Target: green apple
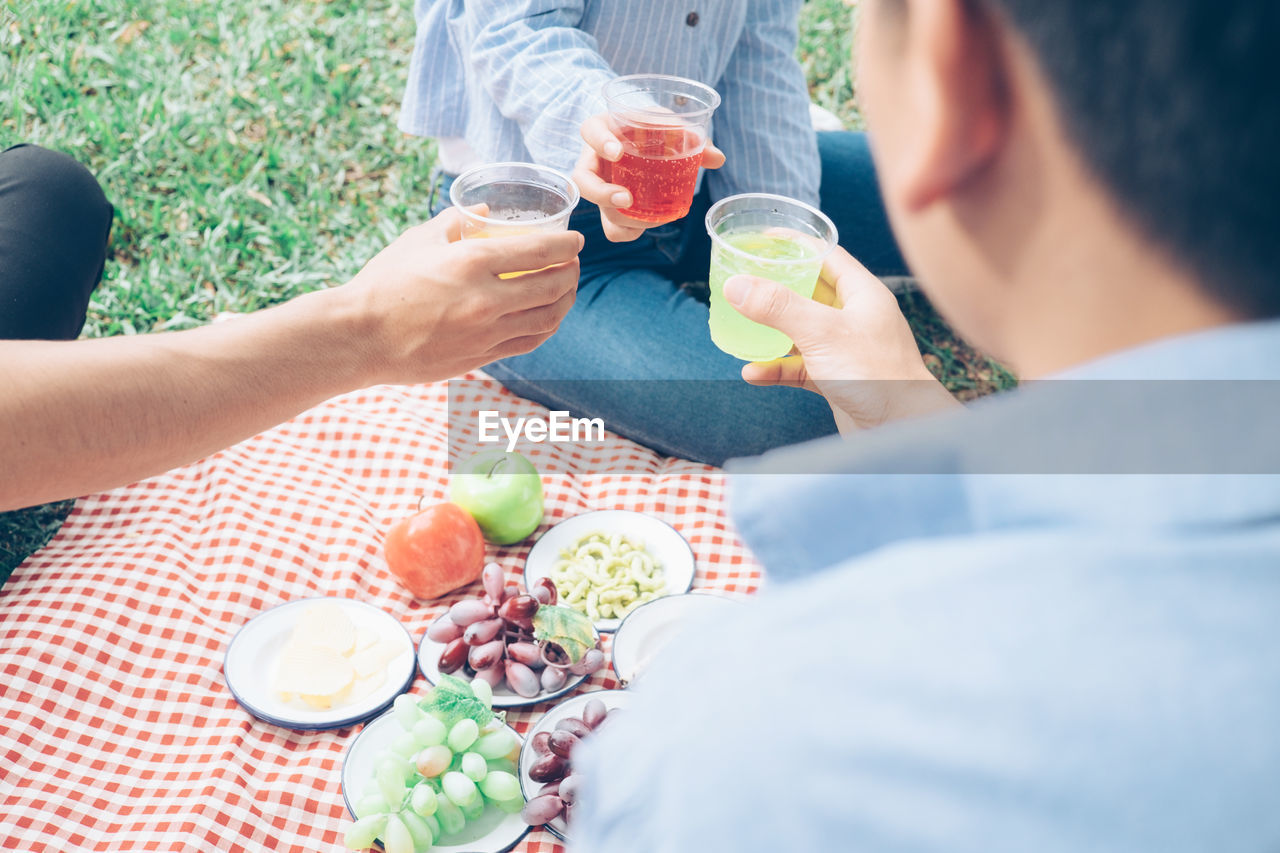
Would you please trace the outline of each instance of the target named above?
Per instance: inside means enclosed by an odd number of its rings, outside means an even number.
[[[495,449],[479,452],[455,467],[450,484],[450,500],[463,508],[476,520],[486,540],[495,544],[512,544],[529,536],[540,525],[543,515],[543,494],[541,478],[536,468],[524,457],[517,453]]]

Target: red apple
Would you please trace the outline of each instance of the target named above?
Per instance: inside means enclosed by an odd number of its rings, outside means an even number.
[[[441,503],[427,508],[392,525],[384,539],[384,549],[389,569],[416,597],[427,599],[436,598],[450,591],[474,582],[480,577],[484,565],[485,543],[479,526],[470,514],[454,503]]]

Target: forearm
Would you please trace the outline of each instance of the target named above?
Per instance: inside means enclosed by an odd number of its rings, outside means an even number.
[[[370,360],[355,315],[336,291],[313,293],[271,310],[188,331],[68,342],[0,341],[0,466],[0,511],[85,494],[148,477],[202,457],[262,431],[335,394],[367,384]]]
[[[583,144],[577,130],[588,117],[603,111],[602,85],[616,74],[606,59],[600,55],[595,39],[580,28],[584,4],[575,0],[538,0],[534,2],[489,1],[469,4],[468,14],[475,25],[468,54],[471,67],[503,116],[516,122],[523,132],[525,145],[538,163],[562,169],[571,169]]]

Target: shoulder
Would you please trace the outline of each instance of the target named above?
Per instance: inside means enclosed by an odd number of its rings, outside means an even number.
[[[1212,584],[1210,550],[1195,555],[1142,542],[1111,542],[1091,552],[1070,544],[1070,536],[1026,535],[896,546],[769,594],[719,625],[707,625],[666,656],[629,715],[591,757],[604,779],[588,823],[666,833],[677,849],[942,849],[1203,849],[1244,822],[1259,841],[1280,830],[1259,793],[1280,785],[1280,737],[1267,721],[1280,711],[1280,666],[1269,652],[1280,639],[1271,605],[1249,599],[1280,599],[1253,581],[1227,577],[1224,590]],[[1208,700],[1208,696],[1251,695],[1248,707]],[[1232,804],[1229,809],[1207,807],[1204,793]]]

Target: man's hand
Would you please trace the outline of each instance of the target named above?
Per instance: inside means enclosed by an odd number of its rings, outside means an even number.
[[[645,230],[666,222],[646,222],[630,218],[620,211],[633,205],[631,193],[624,187],[610,183],[602,177],[603,164],[617,162],[623,153],[622,144],[610,129],[607,114],[600,114],[587,119],[581,127],[581,134],[586,144],[572,176],[583,198],[599,206],[604,234],[611,242],[630,242],[641,236]],[[725,161],[725,155],[709,141],[703,151],[701,168],[718,169]]]
[[[772,281],[746,276],[734,276],[725,283],[725,297],[745,317],[782,331],[794,341],[798,355],[744,365],[742,376],[749,384],[802,387],[823,395],[831,406],[841,433],[872,427],[891,420],[924,414],[960,405],[925,367],[908,324],[890,290],[839,246],[828,257],[821,274],[820,289],[824,282],[835,290],[836,305],[827,305],[801,296]]]
[[[551,336],[574,302],[579,271],[577,256],[583,245],[583,235],[572,231],[536,233],[515,237],[460,240],[462,215],[452,208],[424,224],[411,228],[372,259],[349,284],[336,290],[351,297],[369,338],[370,382],[415,383],[448,378],[499,359],[529,352]],[[502,279],[499,274],[539,270],[516,278]]]

